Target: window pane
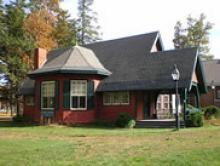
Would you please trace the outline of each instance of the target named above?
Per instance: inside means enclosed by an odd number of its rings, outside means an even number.
[[[81,108],[85,108],[86,106],[86,97],[85,96],[81,96],[80,98],[79,96],[80,103],[79,107]]]
[[[72,96],[72,108],[78,108],[77,105],[78,105],[77,102],[78,104],[77,99],[79,97],[75,96]]]

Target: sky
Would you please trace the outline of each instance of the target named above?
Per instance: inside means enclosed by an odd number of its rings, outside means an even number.
[[[94,0],[93,8],[98,14],[98,22],[101,27],[101,31],[103,34],[102,39],[105,40],[114,39],[127,36],[146,33],[154,31],[160,31],[165,49],[173,49],[173,45],[174,27],[177,21],[179,20],[185,24],[186,17],[190,14],[193,17],[199,17],[200,13],[204,13],[207,17],[208,21],[214,24],[213,28],[210,32],[210,53],[214,55],[215,58],[220,58],[220,10],[219,6],[220,2],[219,0],[181,0],[183,1],[175,0]],[[61,4],[61,8],[68,10],[72,17],[76,17],[77,13],[77,0],[64,0]]]

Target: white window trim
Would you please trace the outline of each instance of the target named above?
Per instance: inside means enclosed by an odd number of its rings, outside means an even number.
[[[130,95],[128,91],[123,93],[127,93],[128,97],[128,103],[113,103],[109,102],[111,103],[106,103],[104,99],[104,93],[121,93],[119,92],[104,92],[103,95],[103,105],[106,106],[123,106],[130,105]],[[122,90],[121,92],[123,92]]]
[[[49,83],[53,82],[54,84],[54,98],[55,96],[55,81],[42,81],[41,84],[41,109],[46,110],[52,110],[56,109],[53,107],[49,108],[45,108],[43,107],[43,103],[42,90],[42,85],[43,83],[47,83],[51,82]]]
[[[79,110],[84,111],[82,110],[87,110],[87,88],[88,84],[87,86],[87,80],[71,80],[70,83],[70,110],[77,110],[81,111]],[[86,88],[85,103],[85,107],[83,108],[73,108],[72,105],[72,97],[71,93],[72,89],[72,82],[74,82],[75,81],[81,81],[86,83]]]

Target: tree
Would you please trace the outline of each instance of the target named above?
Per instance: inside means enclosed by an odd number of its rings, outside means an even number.
[[[26,7],[25,0],[16,0],[16,1],[5,7],[5,12],[3,16],[3,21],[4,25],[3,34],[1,37],[0,42],[1,51],[0,52],[0,72],[3,74],[9,88],[10,103],[11,107],[14,102],[17,104],[17,114],[19,114],[19,97],[18,90],[22,81],[25,79],[30,67],[30,61],[32,53],[33,47],[32,42],[26,33],[22,28],[24,19],[26,15],[25,13]]]
[[[62,48],[70,46],[74,46],[76,43],[76,31],[75,20],[69,20],[69,15],[67,11],[61,10],[57,16],[57,20],[56,27],[55,27],[53,35],[56,41],[57,45],[58,48]]]
[[[78,34],[78,38],[79,44],[83,45],[86,44],[99,40],[100,40],[100,35],[98,31],[100,28],[100,26],[96,25],[97,23],[97,13],[94,12],[91,7],[94,1],[95,0],[79,0],[78,3],[78,17],[77,22]]]
[[[209,23],[211,22],[206,21],[206,16],[203,14],[201,14],[199,18],[193,18],[189,15],[187,18],[187,27],[185,28],[183,28],[182,24],[179,20],[176,24],[174,28],[175,32],[174,33],[174,38],[173,43],[174,41],[174,47],[177,49],[189,47],[198,47],[199,54],[202,58],[203,59],[212,59],[213,57],[214,56],[210,55],[209,50],[210,50],[208,46],[209,42],[209,35],[210,31],[212,28],[213,24]]]
[[[48,16],[48,14],[46,10],[38,10],[40,11],[35,11],[29,14],[27,18],[24,21],[23,28],[29,33],[32,38],[34,42],[34,45],[37,49],[38,47],[43,48],[48,50],[48,51],[55,47],[56,47],[56,42],[55,42],[52,34],[54,30],[53,23],[53,22]]]

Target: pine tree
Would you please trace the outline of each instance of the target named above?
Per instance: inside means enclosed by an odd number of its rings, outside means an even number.
[[[61,10],[57,16],[57,21],[55,29],[53,35],[56,41],[58,48],[62,48],[70,46],[74,46],[76,43],[76,33],[75,20],[69,20],[69,16],[70,17],[67,11]]]
[[[190,16],[187,17],[187,27],[185,28],[182,27],[182,23],[178,21],[175,26],[174,28],[175,30],[174,34],[174,38],[173,43],[174,41],[174,47],[177,49],[189,47],[198,47],[199,53],[199,54],[202,58],[203,59],[211,59],[214,57],[213,56],[209,54],[209,50],[210,50],[208,46],[209,42],[209,33],[212,28],[212,24],[209,22],[205,22],[206,18],[204,14],[201,14],[199,18],[197,19]]]
[[[3,16],[4,29],[3,30],[3,36],[1,36],[0,45],[1,49],[0,56],[1,65],[0,63],[0,72],[4,74],[4,77],[9,87],[10,101],[11,107],[14,101],[17,105],[17,114],[19,114],[19,100],[18,102],[19,97],[18,90],[22,81],[23,81],[26,76],[27,72],[29,71],[30,65],[29,61],[32,54],[33,46],[31,41],[28,37],[25,32],[22,28],[24,19],[26,15],[25,12],[26,5],[25,0],[17,0],[10,4],[5,7],[5,13]]]
[[[100,26],[96,25],[97,23],[97,13],[92,10],[92,7],[94,0],[78,0],[78,17],[77,21],[78,35],[79,44],[83,45],[86,44],[99,40],[100,40],[100,34],[98,31],[100,28]]]

